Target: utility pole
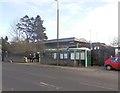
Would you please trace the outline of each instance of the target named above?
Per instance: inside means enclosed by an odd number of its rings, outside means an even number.
[[[57,65],[59,65],[59,0],[55,0],[57,3]]]
[[[118,55],[120,58],[120,26],[118,26]],[[120,16],[120,2],[118,2],[118,16]],[[120,24],[120,17],[118,17],[118,24]]]

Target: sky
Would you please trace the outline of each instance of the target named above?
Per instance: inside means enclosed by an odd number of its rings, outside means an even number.
[[[59,38],[64,38],[75,37],[79,39],[81,38],[85,38],[88,41],[95,42],[99,42],[109,44],[112,40],[113,38],[118,36],[118,1],[120,0],[59,0],[59,10],[60,14],[59,19],[60,20],[59,23],[60,28],[59,31]],[[30,17],[35,17],[38,15],[40,15],[42,19],[43,20],[44,20],[43,26],[46,27],[46,33],[48,37],[48,39],[56,39],[57,37],[57,23],[56,12],[57,4],[55,0],[9,0],[1,0],[0,3],[0,36],[6,37],[4,36],[10,36],[11,28],[10,24],[11,25],[18,22],[20,18],[25,17],[23,16],[27,15]]]

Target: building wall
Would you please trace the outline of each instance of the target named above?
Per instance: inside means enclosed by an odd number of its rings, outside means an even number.
[[[108,46],[104,44],[98,43],[99,44],[95,44],[91,45],[93,46],[91,54],[93,55],[91,55],[92,57],[92,64],[95,65],[104,65],[104,61],[108,59],[109,57],[114,56],[115,56],[115,48]]]

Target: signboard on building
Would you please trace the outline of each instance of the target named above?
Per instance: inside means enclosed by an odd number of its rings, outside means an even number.
[[[54,53],[54,59],[58,58],[57,57],[57,53]]]
[[[73,54],[72,52],[70,57],[72,61],[73,59],[74,61],[75,56],[74,52]]]
[[[80,52],[76,52],[76,59],[79,60],[79,55],[80,57],[79,53]]]
[[[60,54],[60,59],[63,59],[63,53]]]
[[[67,53],[64,53],[64,59],[67,59],[68,58]]]

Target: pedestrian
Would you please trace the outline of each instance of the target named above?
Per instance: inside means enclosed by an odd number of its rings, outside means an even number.
[[[10,59],[10,63],[13,63],[13,61],[14,60]]]
[[[39,61],[39,53],[36,53],[36,57],[38,63]]]
[[[33,53],[32,60],[33,63],[36,58],[36,53]]]
[[[24,56],[24,62],[28,62],[27,56]]]
[[[32,62],[32,54],[29,55],[30,62]]]

